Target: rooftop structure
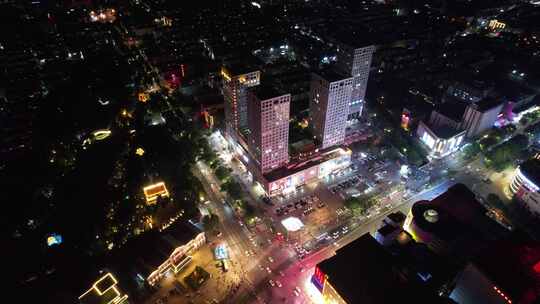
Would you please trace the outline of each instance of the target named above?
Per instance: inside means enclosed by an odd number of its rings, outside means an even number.
[[[404,227],[413,237],[416,241],[425,243],[436,252],[462,259],[473,256],[485,242],[499,238],[508,234],[509,232],[488,216],[487,211],[476,199],[475,194],[462,184],[456,184],[431,201],[419,201],[414,204],[407,217]]]
[[[527,304],[537,303],[540,299],[540,243],[532,240],[520,233],[514,233],[508,238],[492,242],[473,259],[457,279],[456,286],[450,297],[460,303],[491,303],[510,304],[514,303]]]
[[[365,234],[353,242],[338,250],[334,256],[319,263],[312,278],[312,282],[321,292],[326,303],[394,303],[403,302],[426,303],[446,303],[444,299],[440,298],[423,283],[423,279],[412,271],[416,275],[408,276],[404,269],[416,269],[416,267],[396,256],[380,244],[370,234]],[[407,240],[403,240],[406,247]]]
[[[117,279],[113,275],[112,273],[108,272],[97,280],[93,284],[90,289],[89,289],[80,296],[79,297],[79,302],[82,304],[122,304],[127,303],[128,295],[123,293],[119,288]]]
[[[164,182],[157,182],[159,183],[152,184],[147,186],[143,188],[144,196],[145,194],[146,203],[149,205],[157,203],[158,197],[169,197],[169,193],[166,187]]]
[[[126,273],[135,273],[139,274],[151,285],[155,284],[170,270],[176,273],[185,267],[191,260],[190,254],[192,253],[206,242],[205,234],[192,224],[176,221],[162,232],[154,231],[150,231],[135,239],[131,240],[123,247],[113,254],[113,261]]]

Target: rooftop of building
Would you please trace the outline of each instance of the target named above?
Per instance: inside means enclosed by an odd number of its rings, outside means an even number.
[[[343,147],[330,147],[320,151],[315,155],[307,160],[289,164],[288,166],[282,167],[265,174],[264,177],[268,182],[273,182],[310,168],[325,162],[332,159],[336,158],[345,154],[349,154],[352,152],[348,149]]]
[[[532,182],[537,185],[540,185],[540,159],[535,158],[531,158],[520,165],[520,170],[522,173],[524,175]]]
[[[318,264],[319,269],[328,276],[328,281],[347,303],[361,303],[367,301],[374,304],[383,303],[394,303],[412,301],[416,303],[446,303],[443,299],[439,298],[426,287],[418,282],[418,277],[406,278],[399,270],[400,261],[381,245],[369,234],[364,235],[337,251],[335,255],[323,261]]]
[[[429,128],[438,138],[445,139],[449,139],[461,133],[463,133],[466,131],[462,130],[456,129],[449,126],[439,126],[435,127],[430,124],[427,122],[423,122],[425,126]]]
[[[347,76],[339,72],[332,68],[328,68],[326,69],[325,69],[314,72],[315,74],[324,79],[329,83],[334,82],[340,81],[351,78],[350,76]]]
[[[382,41],[379,36],[373,35],[368,33],[367,28],[362,30],[344,30],[338,31],[334,34],[334,38],[338,43],[347,45],[353,48],[361,48],[366,47],[380,43]]]
[[[487,111],[502,105],[503,104],[503,100],[498,98],[490,97],[486,97],[477,102],[476,105],[478,111],[483,112]]]
[[[382,227],[377,230],[377,232],[381,234],[382,236],[386,236],[390,234],[396,230],[396,229],[400,229],[400,228],[390,225],[383,225]]]
[[[406,215],[400,211],[396,211],[398,212],[394,212],[387,215],[387,217],[395,223],[400,223],[406,220]]]
[[[137,272],[146,277],[168,258],[174,249],[187,243],[195,238],[201,231],[194,225],[179,220],[174,223],[165,230],[161,232],[154,230],[147,232],[140,236],[131,240],[125,245],[113,253],[111,257],[114,265],[123,265],[118,267],[120,267],[130,273],[132,269],[137,269]]]
[[[474,265],[478,268],[495,284],[516,303],[530,304],[540,300],[540,242],[532,240],[522,232],[515,232],[510,237],[490,243],[473,261]]]
[[[442,194],[430,201],[425,200],[416,202],[411,209],[415,225],[425,232],[429,233],[441,240],[453,244],[449,251],[458,252],[463,256],[480,248],[483,242],[500,238],[508,234],[508,231],[487,216],[487,210],[477,201],[474,193],[462,184],[456,184]]]
[[[281,96],[286,95],[286,94],[280,91],[273,85],[266,82],[262,83],[258,86],[254,87],[252,91],[255,96],[260,100],[265,100],[270,99]]]
[[[445,97],[445,102],[439,104],[435,107],[435,111],[459,123],[462,119],[468,104],[467,103],[456,98],[451,96]]]
[[[246,56],[244,57],[230,60],[223,64],[223,65],[231,75],[231,76],[235,76],[249,73],[259,71],[260,69],[260,61],[256,57],[250,56]]]

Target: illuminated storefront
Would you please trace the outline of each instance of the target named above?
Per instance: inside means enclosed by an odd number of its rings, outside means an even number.
[[[515,177],[509,187],[511,192],[515,195],[515,197],[524,203],[526,208],[532,213],[540,216],[540,188],[539,183],[540,175],[540,159],[533,158],[525,162],[516,169]]]
[[[316,267],[313,275],[311,279],[312,284],[317,288],[322,295],[323,303],[327,304],[346,304],[348,303],[344,300],[330,283],[328,280],[328,276],[322,272],[320,268]]]
[[[264,175],[264,187],[266,192],[271,196],[276,195],[287,194],[295,191],[300,187],[310,182],[318,180],[347,168],[350,164],[352,152],[346,148],[334,148],[329,150],[320,152],[309,160],[298,163],[292,164],[286,167],[273,171],[268,174]]]
[[[155,270],[148,276],[147,281],[152,285],[156,284],[170,269],[175,273],[179,272],[187,265],[188,265],[192,258],[189,255],[193,253],[197,249],[203,245],[206,241],[204,232],[200,232],[194,239],[183,245],[176,247],[167,259]]]
[[[430,156],[434,158],[440,158],[448,155],[457,150],[461,145],[465,137],[466,131],[459,131],[447,128],[446,129],[432,130],[428,125],[421,121],[420,122],[417,131],[417,135],[420,140],[426,145],[430,152]]]

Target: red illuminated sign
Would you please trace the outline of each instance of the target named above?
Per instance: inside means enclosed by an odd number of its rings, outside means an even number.
[[[315,271],[312,277],[312,283],[318,288],[320,292],[322,292],[325,284],[326,279],[326,275],[322,272],[318,266],[315,269]]]

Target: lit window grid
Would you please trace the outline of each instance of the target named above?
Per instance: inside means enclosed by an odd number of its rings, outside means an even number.
[[[278,167],[288,161],[288,146],[290,95],[283,96],[263,101],[260,102],[261,108],[261,157],[260,161],[262,171],[265,172]]]

